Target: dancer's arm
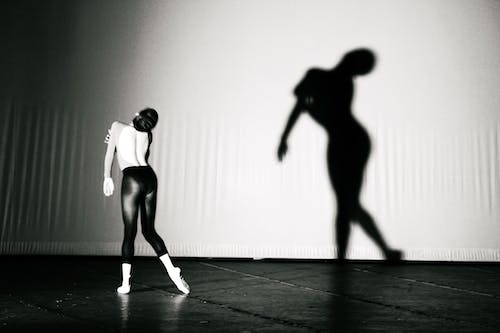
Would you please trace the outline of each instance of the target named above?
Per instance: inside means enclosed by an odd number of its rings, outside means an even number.
[[[279,161],[281,161],[287,152],[288,148],[287,141],[289,135],[298,118],[299,117],[302,110],[301,105],[298,101],[290,114],[286,126],[282,135],[278,149],[278,153],[277,153]]]
[[[103,191],[106,196],[112,195],[114,190],[114,186],[113,181],[111,177],[111,168],[113,163],[114,155],[116,147],[116,140],[117,122],[113,122],[109,135],[109,139],[107,141],[107,148],[104,160],[104,174]]]

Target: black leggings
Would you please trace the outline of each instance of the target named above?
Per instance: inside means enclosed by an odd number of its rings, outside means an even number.
[[[124,237],[122,245],[122,263],[130,263],[134,255],[134,242],[137,231],[137,221],[139,209],[141,214],[141,226],[142,232],[145,238],[153,248],[158,256],[166,254],[167,250],[163,241],[154,228],[154,223],[156,207],[157,183],[157,179],[153,169],[149,166],[134,166],[123,169],[121,196],[122,212],[124,224]]]

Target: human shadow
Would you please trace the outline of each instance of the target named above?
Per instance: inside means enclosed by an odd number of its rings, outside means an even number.
[[[376,58],[373,51],[363,48],[353,50],[345,54],[339,63],[333,69],[327,70],[314,68],[307,71],[306,75],[295,88],[296,104],[292,110],[281,138],[278,150],[278,160],[282,160],[288,150],[287,139],[291,130],[302,112],[306,112],[325,129],[328,135],[327,163],[330,180],[336,197],[337,205],[337,214],[335,220],[338,257],[341,261],[345,259],[350,231],[350,222],[355,220],[382,250],[386,259],[392,261],[401,260],[402,251],[391,249],[387,244],[371,216],[362,205],[359,198],[363,181],[365,167],[369,157],[371,145],[368,133],[353,115],[351,107],[354,93],[354,80],[357,76],[369,74],[375,66]]]

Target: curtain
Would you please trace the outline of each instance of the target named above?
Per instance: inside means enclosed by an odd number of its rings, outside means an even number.
[[[496,1],[270,1],[79,1],[3,2],[2,42],[6,50],[2,55],[0,150],[0,254],[48,254],[119,255],[123,231],[120,208],[120,171],[115,160],[113,171],[116,193],[108,199],[102,194],[104,138],[113,120],[130,122],[135,112],[149,105],[159,112],[159,123],[154,130],[150,161],[159,179],[156,228],[173,256],[204,257],[297,258],[333,258],[337,256],[334,225],[337,205],[328,174],[326,159],[328,136],[308,114],[301,114],[288,139],[289,150],[282,163],[276,158],[279,140],[295,101],[293,90],[310,68],[332,69],[345,53],[361,46],[371,49],[377,58],[373,72],[354,79],[353,115],[370,135],[371,147],[360,199],[389,245],[402,249],[409,260],[445,260],[496,261],[500,259],[500,122],[498,85],[500,77],[500,4]],[[348,257],[379,260],[383,254],[357,223],[353,222]],[[135,254],[154,255],[150,246],[138,235]]]

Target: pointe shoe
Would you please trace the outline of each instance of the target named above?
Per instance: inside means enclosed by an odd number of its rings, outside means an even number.
[[[128,294],[130,291],[130,285],[126,286],[127,285],[123,285],[119,287],[118,287],[116,291],[121,294]]]
[[[398,250],[391,250],[393,249],[386,251],[385,256],[387,261],[394,262],[400,261],[402,257],[402,251]]]
[[[185,294],[189,294],[190,292],[190,288],[188,284],[184,279],[180,273],[181,272],[180,268],[176,267],[174,267],[174,269],[170,271],[168,271],[169,276],[179,290]]]

